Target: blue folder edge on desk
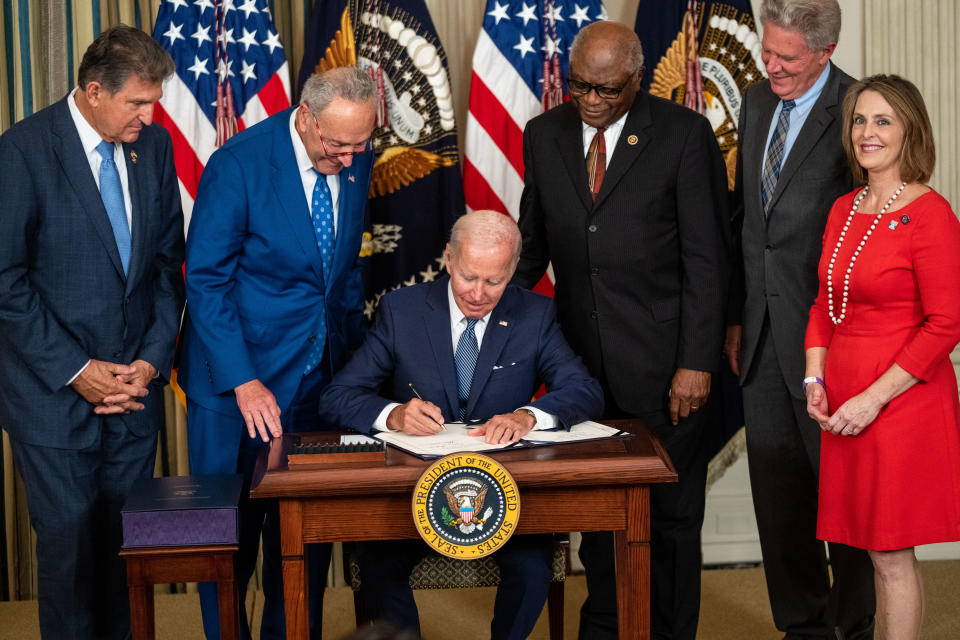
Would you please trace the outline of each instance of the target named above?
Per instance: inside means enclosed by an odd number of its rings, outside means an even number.
[[[233,544],[237,544],[239,537],[237,511],[243,483],[241,475],[222,475],[182,476],[145,479],[135,483],[127,497],[122,512],[123,548]]]

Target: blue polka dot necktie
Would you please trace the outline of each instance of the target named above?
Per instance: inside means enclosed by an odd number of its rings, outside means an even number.
[[[478,320],[467,318],[467,327],[459,337],[455,355],[455,360],[458,382],[459,420],[464,421],[467,403],[469,398],[471,385],[479,350],[475,329]]]
[[[127,218],[123,192],[118,170],[114,158],[114,144],[106,141],[101,141],[96,148],[102,159],[99,171],[100,194],[111,224],[121,261],[124,273],[128,272],[131,249],[131,237],[129,225]]]
[[[325,282],[329,282],[332,276],[331,272],[335,246],[335,240],[332,196],[325,175],[313,169],[317,177],[311,199],[311,220],[322,262]],[[322,360],[326,338],[326,320],[324,314],[320,314],[318,321],[318,327],[312,340],[311,353],[304,373],[308,373],[318,365]]]
[[[765,213],[778,181],[784,156],[786,138],[789,130],[790,113],[795,106],[795,100],[784,100],[782,104],[776,127],[769,143],[761,177],[761,189],[762,205]]]

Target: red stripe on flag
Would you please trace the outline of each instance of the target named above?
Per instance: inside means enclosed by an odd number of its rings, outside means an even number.
[[[190,143],[182,133],[174,120],[165,110],[158,101],[154,109],[154,121],[164,126],[171,135],[174,154],[174,160],[178,177],[191,197],[195,199],[200,178],[203,169],[203,165],[195,153]]]
[[[477,74],[473,72],[471,81],[469,111],[474,118],[487,133],[504,154],[520,176],[524,173],[522,150],[522,131],[516,124],[502,104],[483,82]]]
[[[544,274],[538,283],[532,290],[536,292],[550,297],[554,297],[554,286],[547,274]]]
[[[491,209],[509,215],[509,212],[498,196],[485,179],[477,170],[469,158],[465,157],[463,163],[463,182],[466,204],[471,210]]]
[[[277,112],[284,110],[290,106],[290,100],[287,94],[279,73],[275,73],[257,94],[266,112],[271,115]]]

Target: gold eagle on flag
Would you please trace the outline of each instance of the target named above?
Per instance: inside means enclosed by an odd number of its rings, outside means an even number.
[[[721,2],[714,2],[710,7],[710,14],[685,12],[681,27],[675,39],[655,67],[649,93],[682,104],[688,103],[688,67],[690,63],[698,67],[702,78],[702,112],[712,125],[727,168],[728,188],[732,190],[734,186],[738,140],[737,125],[743,92],[748,85],[766,77],[760,66],[760,45],[753,17]],[[702,34],[698,43],[697,34]]]
[[[402,145],[396,135],[388,133],[380,138],[387,140],[389,145],[377,152],[372,174],[370,190],[370,197],[385,196],[398,190],[429,174],[436,168],[454,166],[457,162],[455,149],[449,157],[418,148],[412,144]],[[341,66],[358,64],[356,41],[348,3],[341,16],[340,26],[325,51],[325,55],[316,66],[316,71],[321,72]],[[383,129],[390,129],[392,123],[378,123],[378,133]],[[433,128],[429,122],[423,129],[429,134]],[[446,123],[444,110],[441,106],[441,123]],[[452,128],[452,102],[449,114],[450,127]],[[409,102],[404,105],[410,111]]]

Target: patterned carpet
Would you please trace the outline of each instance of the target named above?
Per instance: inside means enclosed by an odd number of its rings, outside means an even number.
[[[706,640],[773,640],[782,636],[776,632],[767,605],[765,585],[761,569],[745,569],[707,570],[703,571],[703,593],[699,638]],[[428,640],[473,640],[487,637],[494,596],[493,588],[443,591],[423,591],[415,593],[420,607],[424,638]],[[960,637],[960,610],[957,606],[957,584],[960,580],[960,561],[922,562],[927,598],[927,611],[923,640],[948,640]],[[159,640],[201,640],[199,605],[195,594],[158,596],[156,603]],[[0,640],[38,640],[35,602],[0,602]],[[351,630],[353,625],[352,595],[348,587],[327,590],[325,598],[324,638],[335,640]],[[585,594],[585,585],[582,576],[573,576],[567,582],[565,605],[565,638],[575,639],[579,606]],[[541,640],[548,639],[546,618],[542,616],[531,638]],[[251,595],[254,619],[258,619],[259,593]]]

